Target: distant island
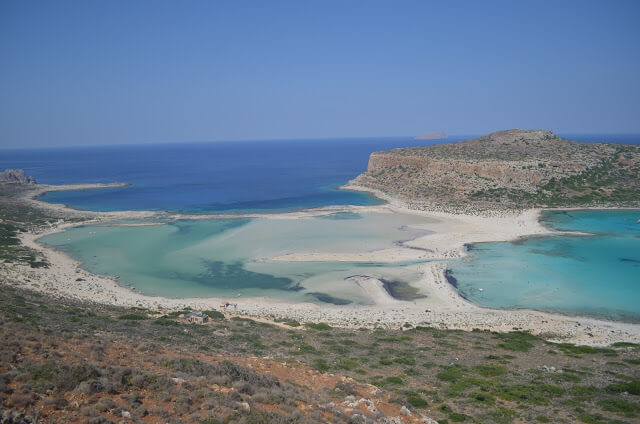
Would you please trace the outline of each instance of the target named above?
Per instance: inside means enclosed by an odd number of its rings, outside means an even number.
[[[371,154],[367,171],[351,182],[352,186],[381,191],[385,194],[409,202],[414,208],[477,209],[518,209],[540,207],[638,207],[640,203],[640,146],[609,143],[584,143],[563,139],[546,130],[531,130],[513,129],[491,133],[482,137],[455,143],[396,149]]]
[[[419,140],[431,140],[446,139],[448,138],[446,133],[442,131],[437,131],[433,132],[427,132],[414,137],[414,139]]]

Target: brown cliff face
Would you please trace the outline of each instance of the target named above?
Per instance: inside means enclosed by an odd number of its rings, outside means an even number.
[[[557,137],[548,130],[508,130],[493,133],[483,137],[456,143],[393,150],[373,153],[370,158],[367,171],[354,180],[355,184],[381,190],[386,193],[409,201],[435,205],[470,206],[477,208],[514,208],[540,206],[561,206],[619,204],[636,205],[640,199],[640,147],[632,145],[575,142]]]

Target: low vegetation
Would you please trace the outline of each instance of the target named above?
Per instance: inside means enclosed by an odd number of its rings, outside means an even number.
[[[140,309],[127,309],[64,301],[52,302],[44,296],[2,285],[0,289],[0,323],[2,328],[0,354],[0,404],[5,414],[19,414],[46,422],[118,422],[126,418],[151,422],[242,423],[283,422],[380,422],[390,416],[400,416],[407,421],[424,415],[445,423],[461,422],[472,423],[546,422],[561,423],[634,423],[640,415],[640,346],[620,343],[608,349],[550,343],[528,333],[517,331],[505,334],[482,331],[469,332],[406,326],[402,329],[341,329],[320,322],[294,326],[290,322],[270,324],[208,310],[215,319],[207,325],[188,324],[182,316],[190,310],[161,313]],[[363,405],[374,402],[375,408],[355,408],[354,404]]]

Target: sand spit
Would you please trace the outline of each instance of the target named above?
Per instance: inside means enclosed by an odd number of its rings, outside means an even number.
[[[384,199],[390,202],[384,205],[360,207],[332,207],[278,214],[208,215],[209,218],[252,216],[272,218],[300,219],[339,212],[368,212],[413,214],[430,218],[429,230],[433,231],[394,249],[358,254],[358,259],[364,261],[379,261],[388,255],[405,260],[411,256],[434,261],[409,266],[421,272],[422,277],[414,286],[427,297],[414,301],[399,301],[390,297],[379,280],[365,276],[356,276],[356,282],[376,303],[370,306],[339,306],[310,303],[296,303],[270,298],[258,297],[237,299],[238,308],[229,313],[272,320],[283,319],[304,322],[326,322],[332,325],[348,327],[401,327],[404,323],[469,330],[476,328],[497,331],[526,330],[550,339],[593,345],[607,345],[619,341],[640,342],[640,325],[580,317],[573,317],[528,310],[496,310],[478,307],[464,300],[447,281],[444,274],[448,259],[465,254],[464,244],[476,242],[510,240],[526,236],[552,233],[539,222],[539,210],[529,210],[518,213],[496,212],[492,214],[467,215],[412,210],[396,199]],[[79,212],[62,205],[52,205],[35,199],[45,191],[100,187],[83,185],[79,186],[40,186],[25,193],[25,197],[37,207],[67,212],[73,217],[83,214],[84,220],[71,223],[58,222],[38,234],[31,232],[21,233],[21,240],[24,245],[42,252],[50,264],[49,268],[33,268],[17,264],[1,264],[0,279],[5,283],[38,291],[53,297],[59,296],[101,303],[165,310],[184,308],[205,309],[219,308],[222,298],[190,298],[176,299],[148,296],[119,285],[117,279],[92,274],[81,268],[78,263],[63,253],[37,243],[37,238],[78,225],[109,222],[118,219],[156,218],[164,220],[184,219],[190,215],[143,211],[139,212]],[[336,260],[335,254],[319,252],[312,254],[313,260]],[[274,260],[307,260],[311,257],[286,255]]]

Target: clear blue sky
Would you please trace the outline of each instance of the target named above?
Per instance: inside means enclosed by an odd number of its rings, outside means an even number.
[[[547,128],[560,132],[640,133],[640,1],[373,1],[304,1],[19,1],[0,0],[0,147],[17,147],[218,140],[410,135],[440,129],[452,134],[477,134],[505,128]]]

